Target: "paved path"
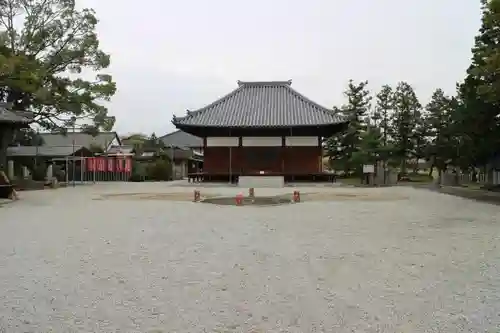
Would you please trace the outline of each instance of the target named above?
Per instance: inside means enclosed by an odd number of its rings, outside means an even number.
[[[500,323],[500,260],[499,237],[500,209],[495,206],[428,191],[402,187],[382,189],[320,189],[355,193],[388,193],[408,196],[409,200],[376,202],[362,201],[312,202],[276,207],[222,207],[188,202],[105,200],[93,200],[103,193],[193,191],[188,187],[169,187],[165,184],[112,184],[23,193],[23,200],[0,208],[0,332],[246,332],[498,332]],[[234,195],[239,189],[213,187],[202,191]],[[277,194],[291,189],[257,189],[257,194]]]

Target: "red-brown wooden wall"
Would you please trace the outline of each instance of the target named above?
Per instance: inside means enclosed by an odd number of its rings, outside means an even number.
[[[321,162],[322,151],[321,147],[277,147],[279,157],[273,165],[271,169],[264,171],[293,173],[300,174],[317,173],[322,171]],[[245,154],[244,150],[255,149],[259,149],[259,147],[235,147],[231,148],[231,164],[229,161],[229,147],[204,147],[204,166],[203,171],[207,173],[229,173],[230,164],[233,173],[237,173],[254,172],[259,170],[252,170],[247,164],[245,160]]]

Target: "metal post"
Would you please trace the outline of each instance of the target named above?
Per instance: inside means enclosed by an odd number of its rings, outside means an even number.
[[[108,161],[107,163],[108,157],[108,152],[109,144],[106,139],[105,141],[104,154],[105,163],[104,161],[104,163],[105,167],[103,172],[104,174],[105,181],[109,181],[109,173],[107,169]]]
[[[75,187],[75,174],[76,170],[74,154],[75,154],[75,119],[73,119],[72,136],[73,136],[72,141],[72,186]]]
[[[171,169],[172,175],[172,180],[175,180],[175,150],[173,145],[170,145],[171,151],[171,164],[172,171]]]
[[[69,182],[69,173],[68,162],[68,158],[66,155],[65,160],[65,179],[67,185]]]
[[[229,184],[232,184],[232,148],[230,145],[229,150]],[[231,135],[231,130],[229,133],[230,137]]]
[[[229,184],[232,184],[232,147],[229,147]]]
[[[34,142],[36,146],[35,151],[36,149],[35,155],[35,159],[34,163],[35,167],[35,171],[38,167],[38,162],[39,146],[39,141],[38,143],[39,135],[39,131],[37,128],[36,138],[36,142]]]
[[[80,170],[81,184],[84,184],[84,159],[81,152],[80,161]]]

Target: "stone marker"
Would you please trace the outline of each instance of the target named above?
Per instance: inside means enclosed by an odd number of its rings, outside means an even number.
[[[10,160],[9,159],[7,166],[7,175],[10,180],[12,180],[14,177],[15,176],[14,171],[14,161]]]
[[[29,172],[27,167],[25,166],[23,166],[22,169],[22,173],[23,179],[27,179],[29,176]]]
[[[47,181],[51,181],[53,177],[53,165],[51,164],[49,164],[47,168],[46,175],[46,177]]]

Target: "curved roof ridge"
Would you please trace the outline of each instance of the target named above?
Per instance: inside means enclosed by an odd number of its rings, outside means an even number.
[[[173,119],[180,120],[186,120],[205,110],[213,107],[224,102],[230,98],[231,98],[236,94],[243,89],[243,86],[239,86],[239,87],[235,89],[229,93],[221,97],[215,101],[205,106],[193,111],[187,110],[187,115],[183,117],[177,117],[174,115]]]
[[[238,80],[237,82],[238,86],[291,86],[292,82],[291,78],[290,80],[284,81],[242,81]]]
[[[315,107],[321,111],[329,115],[333,115],[341,117],[332,109],[330,109],[319,104],[308,98],[304,95],[289,86],[287,88],[292,94]]]
[[[177,128],[182,130],[181,126],[199,126],[246,127],[259,126],[263,127],[276,126],[319,126],[347,122],[347,119],[340,114],[313,101],[291,87],[291,80],[287,81],[238,81],[238,87],[229,93],[209,104],[195,111],[188,111],[186,116],[177,118],[174,114],[172,122]]]

